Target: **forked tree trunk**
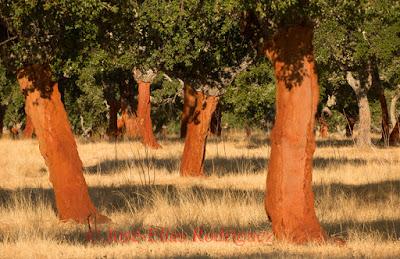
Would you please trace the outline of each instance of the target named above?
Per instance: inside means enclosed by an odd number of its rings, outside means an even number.
[[[184,89],[184,100],[182,114],[181,119],[180,134],[180,138],[183,139],[186,137],[187,131],[188,122],[190,117],[193,113],[196,108],[196,91],[190,86],[185,84]]]
[[[265,205],[266,211],[272,223],[272,227],[275,237],[279,240],[285,240],[296,243],[315,242],[324,242],[327,237],[316,216],[314,205],[314,197],[312,189],[312,160],[316,145],[313,131],[319,94],[319,89],[312,46],[313,28],[295,26],[281,29],[274,37],[271,45],[267,47],[266,53],[272,62],[274,67],[277,82],[276,113],[275,124],[271,134],[271,155],[268,168],[267,185],[265,196]]]
[[[191,113],[187,121],[187,130],[181,164],[180,167],[180,172],[181,176],[204,176],[204,169],[203,171],[207,138],[210,127],[211,117],[216,108],[218,101],[218,97],[214,96],[207,96],[200,92],[196,92],[196,108]]]
[[[150,90],[150,82],[139,81],[138,84],[139,91],[137,112],[139,129],[143,144],[146,146],[156,149],[162,147],[158,144],[153,132],[151,117],[151,113]]]
[[[23,131],[23,136],[25,139],[29,139],[33,137],[34,132],[34,128],[30,116],[29,117],[27,114],[26,119],[25,127]]]
[[[371,126],[371,114],[367,94],[372,85],[372,72],[369,66],[368,69],[359,73],[359,79],[354,78],[353,73],[348,70],[346,77],[347,81],[354,91],[356,95],[357,100],[359,109],[359,127],[358,134],[356,140],[358,146],[363,147],[370,146],[372,145],[370,132]]]
[[[108,218],[98,213],[91,200],[88,193],[88,188],[83,176],[82,165],[77,149],[76,143],[64,108],[58,88],[58,84],[51,81],[51,73],[49,68],[41,65],[32,65],[21,69],[18,73],[18,81],[21,89],[26,97],[25,110],[28,116],[30,116],[38,138],[40,151],[49,169],[50,179],[54,189],[59,218],[62,220],[73,220],[80,223],[94,222],[99,223],[109,222]]]

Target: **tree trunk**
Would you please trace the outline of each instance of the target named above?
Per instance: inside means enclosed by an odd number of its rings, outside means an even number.
[[[346,137],[352,137],[353,135],[354,126],[356,122],[356,119],[347,114],[345,114],[346,120]]]
[[[222,132],[222,114],[220,104],[218,103],[214,113],[213,113],[211,121],[210,130],[211,134],[216,135],[214,136],[220,137]]]
[[[359,110],[359,127],[358,134],[356,139],[357,143],[357,145],[362,147],[371,146],[372,142],[371,141],[371,136],[370,132],[371,126],[371,114],[368,99],[367,94],[362,94],[358,96],[357,95]]]
[[[216,108],[218,101],[218,97],[214,96],[206,96],[201,92],[196,92],[196,108],[191,113],[187,121],[187,131],[180,169],[181,176],[204,176],[204,172],[203,170],[205,155],[207,138],[210,127],[211,117]]]
[[[312,158],[316,146],[313,132],[319,94],[319,89],[312,48],[313,28],[296,26],[280,30],[274,37],[271,45],[267,47],[266,54],[273,63],[277,82],[276,109],[276,115],[275,124],[271,134],[271,155],[268,168],[267,185],[265,196],[265,205],[266,211],[272,223],[273,232],[278,240],[285,240],[296,243],[317,242],[322,242],[326,241],[326,235],[316,216],[314,206],[314,197],[312,189]]]
[[[32,138],[34,133],[34,129],[31,118],[27,114],[26,119],[25,127],[23,133],[23,137],[26,139],[30,139]]]
[[[397,115],[397,103],[400,98],[400,85],[398,85],[397,88],[397,90],[391,100],[390,109],[390,118],[392,130],[394,128],[397,123],[398,116]]]
[[[319,117],[320,130],[320,134],[321,138],[328,138],[329,136],[329,128],[328,124],[325,119],[324,116],[325,115],[321,115],[320,119]]]
[[[137,112],[139,128],[142,139],[142,143],[146,146],[156,149],[162,147],[158,144],[153,132],[151,117],[150,88],[150,82],[139,81],[138,84],[139,89],[138,104]]]
[[[107,133],[108,137],[113,138],[117,138],[119,134],[118,123],[118,112],[120,108],[118,101],[113,98],[109,98],[107,101],[107,102],[109,106],[109,124],[107,129]]]
[[[180,136],[181,139],[184,139],[186,137],[187,131],[188,122],[190,117],[193,113],[196,108],[196,95],[197,97],[196,91],[190,86],[185,84],[184,89],[184,101],[181,119]]]
[[[397,122],[390,135],[389,142],[389,143],[391,146],[400,145],[400,127],[399,122],[400,124],[400,117]]]
[[[39,143],[40,151],[49,169],[50,175],[50,180],[54,188],[56,203],[58,214],[61,220],[73,220],[80,223],[87,223],[88,221],[98,223],[103,223],[109,221],[108,218],[98,213],[91,200],[88,193],[88,188],[83,175],[82,168],[82,163],[78,153],[76,144],[61,98],[58,88],[58,84],[51,81],[51,73],[49,68],[41,65],[32,65],[26,67],[18,72],[18,81],[21,89],[26,97],[25,110],[27,115],[31,118]]]
[[[381,123],[382,131],[382,135],[381,140],[385,145],[389,145],[390,125],[390,121],[388,108],[386,99],[385,94],[384,88],[383,88],[380,80],[379,75],[378,67],[377,67],[374,62],[373,77],[373,84],[378,91],[380,105],[381,107],[381,113],[382,119]]]
[[[6,110],[6,106],[2,105],[0,105],[0,138],[3,134],[4,122],[4,118]]]

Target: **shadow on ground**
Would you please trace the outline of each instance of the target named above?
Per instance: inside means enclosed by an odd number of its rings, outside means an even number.
[[[97,164],[92,166],[85,167],[84,171],[89,174],[98,174],[103,175],[112,174],[122,170],[131,170],[139,168],[143,171],[164,170],[171,174],[179,171],[180,160],[177,158],[147,158],[145,159],[132,159],[110,160],[104,160]],[[206,159],[204,168],[207,175],[215,175],[220,176],[229,175],[252,174],[256,174],[264,172],[267,167],[268,159],[257,157],[244,157],[225,158],[220,156]],[[359,166],[367,164],[367,160],[359,158],[350,159],[345,157],[337,158],[330,158],[314,157],[314,168],[319,169],[324,169],[330,167],[344,166],[347,165]],[[379,161],[386,164],[389,161]],[[374,162],[373,160],[369,160],[370,162]]]

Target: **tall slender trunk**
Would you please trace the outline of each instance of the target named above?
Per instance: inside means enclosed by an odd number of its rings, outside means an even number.
[[[391,100],[390,109],[390,113],[391,129],[393,129],[397,123],[398,119],[397,112],[397,105],[398,101],[400,98],[400,84],[399,86],[398,84],[397,89],[393,96]]]
[[[118,122],[118,112],[120,108],[119,102],[114,98],[111,97],[107,99],[107,102],[109,106],[109,124],[107,130],[107,135],[111,138],[115,138],[119,135]]]
[[[390,121],[388,108],[384,89],[380,80],[378,67],[377,66],[375,62],[374,61],[372,65],[373,67],[372,75],[373,79],[373,87],[377,88],[381,110],[381,117],[382,117],[381,121],[382,133],[381,140],[385,145],[389,145],[390,127]]]
[[[273,231],[277,239],[290,241],[296,243],[303,243],[311,241],[322,242],[327,238],[316,216],[314,206],[314,197],[312,189],[312,160],[316,145],[313,131],[315,123],[319,93],[319,89],[312,46],[313,28],[296,26],[281,29],[274,37],[271,45],[267,47],[266,53],[272,62],[274,67],[277,82],[276,111],[275,124],[271,134],[271,155],[268,167],[267,186],[265,196],[265,209],[272,223]]]
[[[150,82],[139,81],[138,84],[139,89],[138,104],[137,113],[140,132],[142,139],[143,145],[156,149],[162,147],[158,144],[153,132],[151,117],[151,113],[150,90]]]
[[[101,223],[109,221],[108,218],[98,213],[91,200],[88,193],[88,188],[83,175],[82,164],[78,153],[76,144],[68,119],[66,112],[62,103],[60,93],[58,89],[58,84],[51,81],[51,73],[48,67],[40,65],[33,65],[25,67],[18,72],[18,81],[21,89],[26,96],[25,107],[25,111],[30,118],[35,129],[39,144],[40,151],[49,169],[50,175],[50,180],[54,188],[56,203],[58,214],[61,220],[73,220],[80,223],[94,222]]]
[[[196,108],[191,113],[187,121],[187,131],[180,169],[181,176],[204,176],[204,169],[203,171],[207,138],[210,127],[211,117],[216,108],[218,101],[218,97],[214,96],[207,96],[200,92],[196,92]]]
[[[400,117],[397,121],[397,122],[390,135],[389,142],[389,144],[393,146],[396,145],[400,145]]]
[[[210,129],[211,134],[216,135],[214,136],[220,137],[222,132],[222,114],[220,104],[218,103],[214,113],[213,113],[211,122]]]
[[[4,118],[6,110],[6,106],[2,105],[0,105],[0,138],[3,134],[4,122]]]
[[[25,139],[29,139],[33,137],[34,131],[34,125],[33,127],[32,121],[29,115],[26,115],[26,120],[25,127],[23,131],[23,136]]]
[[[366,146],[370,146],[372,144],[371,139],[371,135],[370,131],[371,127],[371,114],[367,94],[362,94],[358,96],[357,97],[359,109],[359,127],[358,134],[356,140],[357,141],[357,145],[362,147]]]

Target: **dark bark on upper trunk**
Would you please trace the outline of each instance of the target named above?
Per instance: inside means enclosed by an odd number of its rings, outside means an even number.
[[[196,100],[197,96],[196,91],[190,86],[185,84],[184,89],[184,101],[181,119],[180,134],[180,138],[183,139],[186,137],[187,131],[188,122],[190,117],[193,113],[196,108]]]
[[[116,139],[120,134],[120,132],[118,128],[118,112],[120,108],[120,103],[114,98],[110,98],[112,97],[106,99],[109,106],[109,124],[107,129],[107,133],[108,137]]]
[[[382,118],[381,122],[382,132],[381,140],[385,145],[389,145],[390,127],[390,121],[388,108],[384,89],[382,86],[382,84],[379,76],[379,72],[378,68],[374,62],[373,67],[373,87],[377,89],[381,108],[381,114]]]
[[[218,97],[212,96],[206,96],[201,92],[196,92],[196,108],[191,113],[187,121],[187,131],[183,153],[180,168],[180,172],[181,176],[204,176],[204,171],[203,171],[206,147],[207,138],[210,127],[210,125],[212,114],[215,110],[218,102]]]
[[[267,186],[265,197],[265,205],[266,211],[272,223],[272,227],[275,237],[280,240],[285,240],[296,243],[317,242],[324,242],[327,237],[316,216],[314,206],[314,197],[312,189],[312,158],[316,146],[313,132],[319,94],[319,89],[312,47],[313,29],[307,27],[296,26],[281,29],[274,37],[271,45],[267,46],[266,53],[273,63],[277,85],[275,124],[271,134],[271,154],[268,166]]]
[[[26,97],[25,102],[25,111],[30,118],[35,129],[39,144],[40,151],[49,169],[50,179],[54,189],[58,214],[61,220],[73,220],[80,223],[87,223],[88,221],[98,223],[103,223],[109,221],[108,218],[98,213],[91,200],[88,193],[88,188],[83,175],[82,164],[78,153],[76,144],[68,119],[66,112],[62,103],[60,93],[58,89],[58,84],[51,81],[51,73],[49,68],[41,65],[33,65],[22,68],[18,73],[18,81],[21,89]]]

